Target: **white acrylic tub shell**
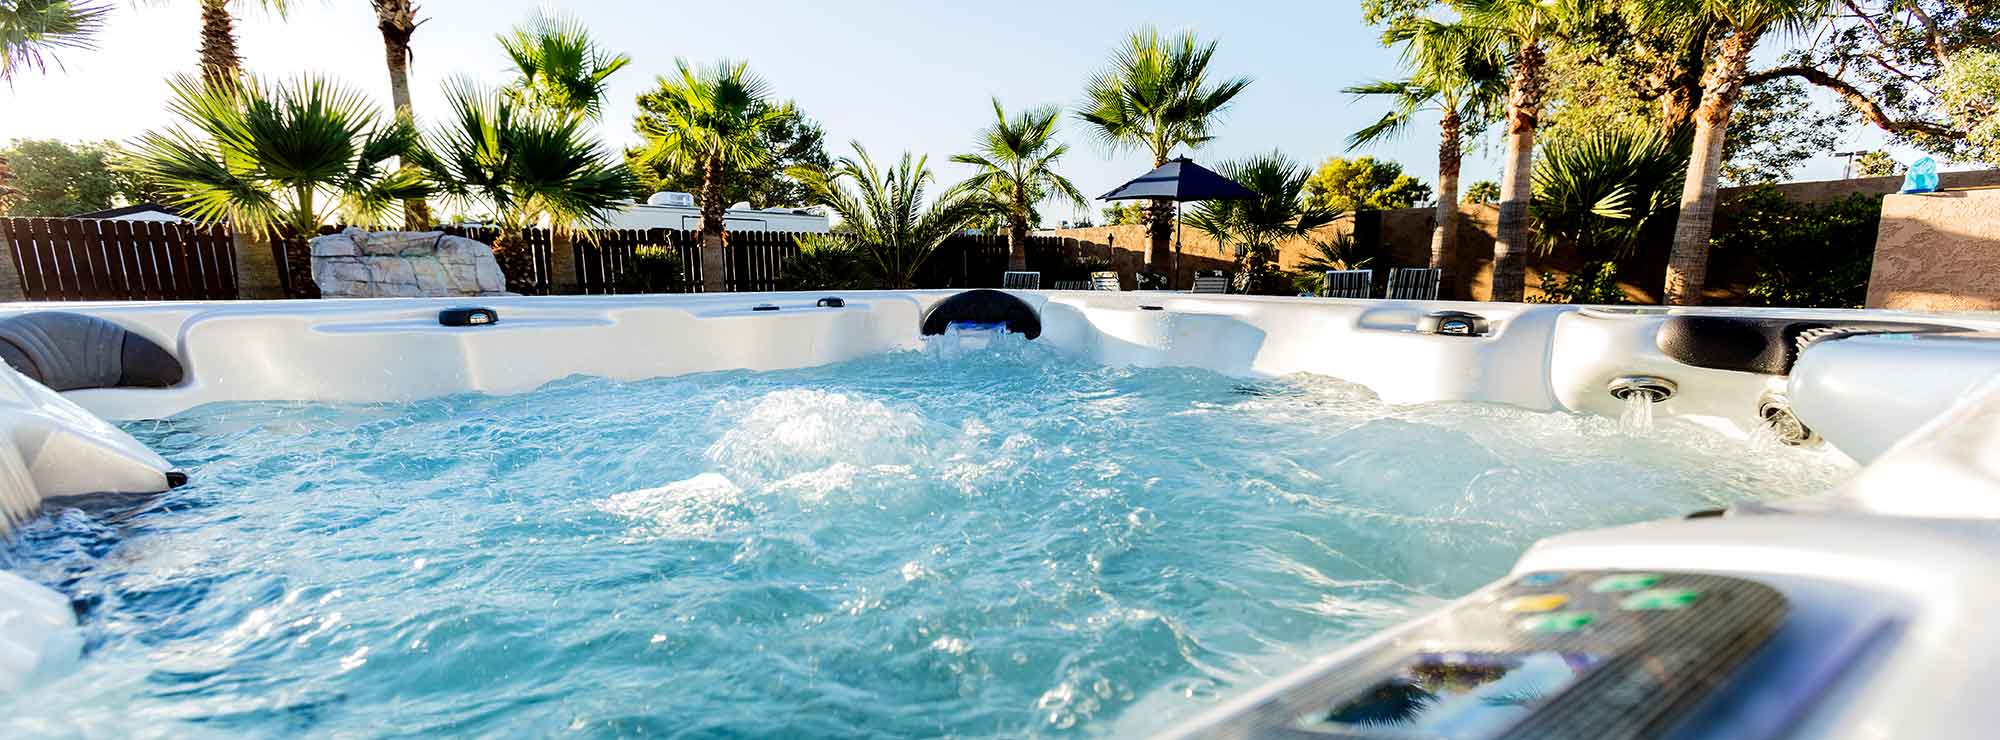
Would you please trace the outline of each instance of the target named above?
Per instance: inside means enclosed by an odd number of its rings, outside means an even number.
[[[1199,296],[1167,292],[1016,292],[1041,314],[1043,343],[1093,362],[1114,365],[1199,367],[1246,377],[1314,372],[1364,385],[1389,402],[1484,401],[1545,410],[1617,415],[1623,406],[1605,390],[1612,378],[1643,373],[1671,379],[1680,392],[1654,409],[1736,435],[1758,428],[1758,402],[1775,393],[1839,451],[1869,466],[1844,490],[1767,513],[1743,511],[1722,519],[1663,522],[1553,538],[1526,554],[1517,569],[1628,568],[1692,570],[1756,576],[1811,609],[1844,600],[1895,625],[1899,634],[1838,688],[1840,701],[1801,724],[1807,737],[1977,737],[1985,730],[1980,668],[2000,662],[2000,644],[1986,627],[2000,600],[2000,420],[2000,343],[1984,337],[1856,337],[1821,343],[1804,352],[1789,379],[1682,365],[1657,349],[1656,334],[1670,312],[1512,304]],[[161,343],[183,361],[188,380],[170,389],[93,389],[57,395],[11,371],[0,371],[0,478],[19,502],[94,491],[163,489],[166,462],[100,419],[157,419],[211,402],[269,400],[400,402],[460,392],[513,393],[572,375],[637,379],[730,369],[770,370],[820,365],[919,346],[923,313],[955,291],[599,297],[7,305],[0,312],[60,309],[97,315]],[[73,654],[62,635],[75,631],[60,595],[0,572],[0,688]],[[1984,316],[1937,317],[1879,312],[1714,310],[1731,315],[1933,321],[1995,332],[2000,322]],[[1485,316],[1492,332],[1482,337],[1427,336],[1413,330],[1424,313],[1462,310]],[[491,326],[445,327],[435,321],[438,310],[467,304],[494,308],[501,320]],[[844,309],[814,305],[829,294],[845,298]],[[1394,630],[1349,650],[1395,639]]]

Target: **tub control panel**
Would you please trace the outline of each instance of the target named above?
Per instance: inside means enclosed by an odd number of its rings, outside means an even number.
[[[1375,651],[1333,665],[1242,712],[1204,728],[1203,736],[1234,737],[1450,738],[1635,738],[1664,736],[1730,678],[1787,621],[1788,601],[1777,590],[1753,581],[1710,574],[1614,571],[1532,572],[1489,588]]]

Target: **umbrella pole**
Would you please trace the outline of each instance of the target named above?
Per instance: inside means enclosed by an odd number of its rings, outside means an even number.
[[[1175,238],[1174,253],[1170,261],[1169,290],[1175,289],[1175,285],[1178,281],[1178,259],[1182,250],[1182,221],[1180,212],[1181,201],[1175,200]]]

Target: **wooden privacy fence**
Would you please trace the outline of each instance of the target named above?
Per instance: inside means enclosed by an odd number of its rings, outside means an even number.
[[[0,218],[0,238],[8,242],[27,300],[152,300],[233,299],[239,296],[234,236],[226,227],[202,228],[183,223],[55,218]],[[701,292],[704,278],[697,230],[656,228],[595,231],[570,240],[577,289],[584,294],[610,294],[638,289],[625,279],[638,246],[667,247],[680,257],[683,290]],[[957,235],[943,243],[917,274],[916,285],[928,288],[998,288],[1009,264],[1005,236]],[[784,263],[800,252],[797,232],[745,232],[730,233],[722,283],[731,292],[783,290]],[[546,229],[528,229],[516,251],[496,255],[511,291],[532,295],[550,294],[554,282],[552,255],[557,241]],[[285,297],[318,298],[319,292],[311,277],[309,239],[286,237],[268,242]],[[1031,237],[1026,267],[1052,281],[1078,265],[1065,255],[1063,238]],[[500,232],[494,227],[447,225],[438,230],[492,244]],[[328,226],[320,233],[335,233],[339,228]]]
[[[233,237],[227,229],[197,227],[187,224],[144,221],[49,218],[0,218],[0,239],[7,240],[26,300],[165,300],[236,299],[238,295]]]

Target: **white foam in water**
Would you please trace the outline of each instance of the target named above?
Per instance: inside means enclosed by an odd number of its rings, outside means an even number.
[[[1675,516],[1729,502],[1812,494],[1849,474],[1810,450],[1758,448],[1669,418],[1634,436],[1615,420],[1469,403],[1389,405],[1359,386],[1314,376],[1248,381],[1190,369],[1082,365],[1016,335],[992,334],[976,349],[951,332],[921,350],[780,373],[725,372],[633,383],[574,378],[514,397],[457,396],[407,405],[225,404],[127,428],[195,476],[137,511],[60,511],[29,523],[0,550],[0,565],[76,598],[89,648],[75,672],[45,688],[0,700],[0,735],[638,735],[886,737],[1151,734],[1326,651],[1496,579],[1534,540],[1564,531]]]

